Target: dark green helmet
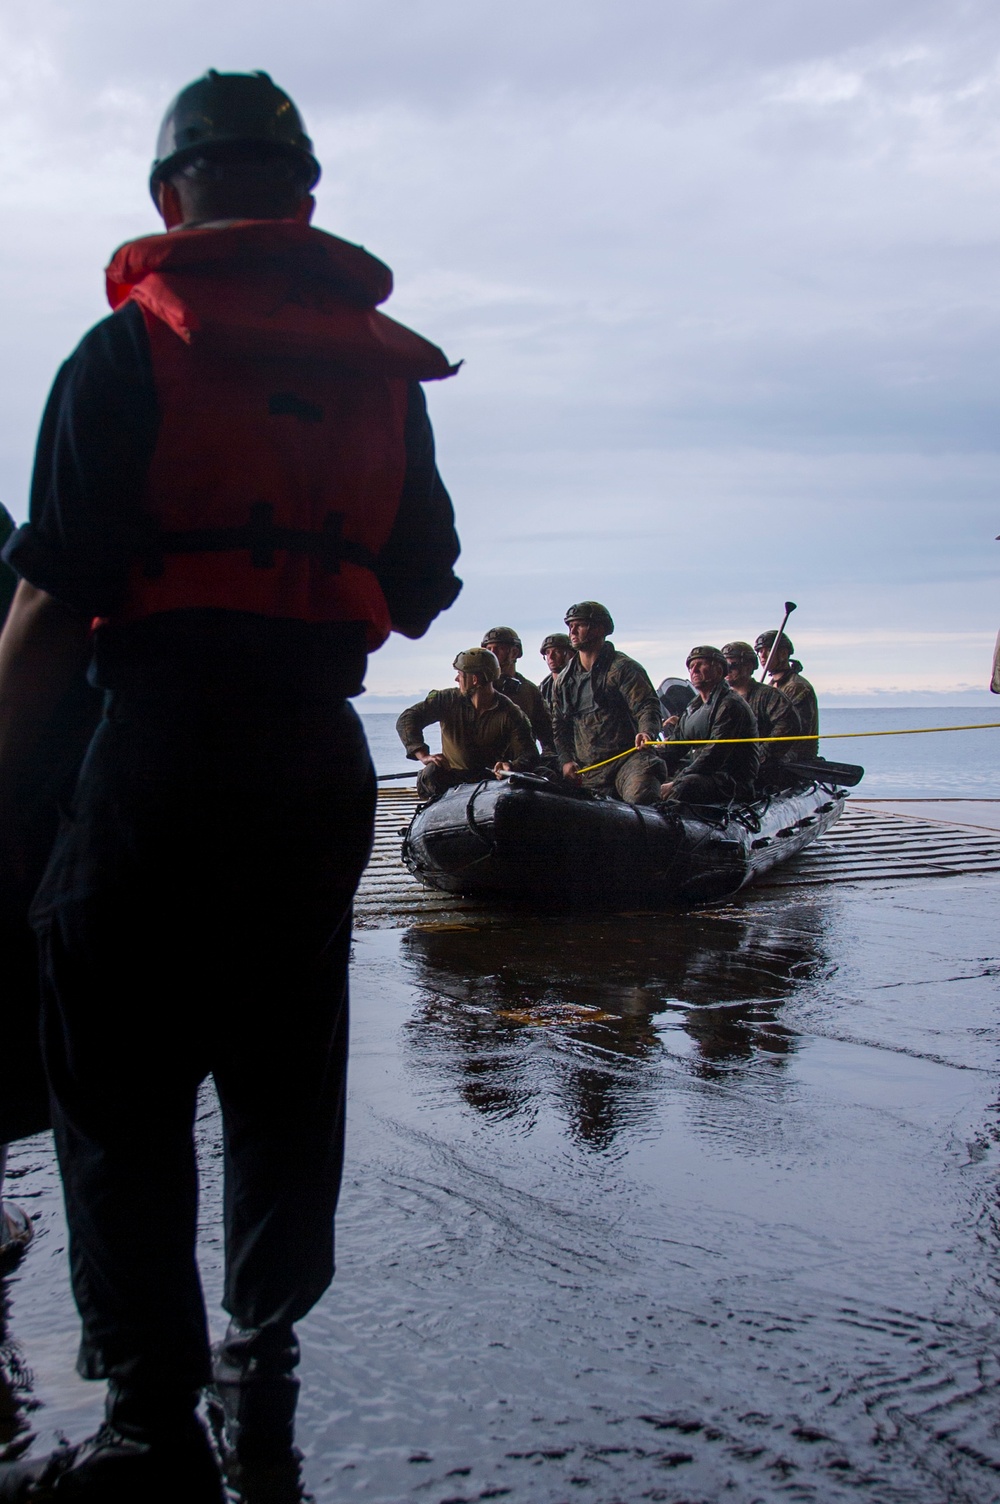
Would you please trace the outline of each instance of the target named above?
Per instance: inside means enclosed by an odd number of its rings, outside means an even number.
[[[793,643],[786,633],[779,633],[777,629],[769,629],[758,636],[754,644],[757,654],[768,654],[776,640],[780,638],[779,647],[790,654],[794,651]]]
[[[686,667],[690,668],[691,663],[697,659],[705,660],[713,663],[722,668],[724,673],[728,672],[729,666],[721,650],[716,647],[708,645],[700,645],[693,648],[686,657]]]
[[[584,601],[570,607],[564,618],[567,624],[574,620],[580,620],[590,622],[602,628],[607,636],[614,631],[614,622],[608,610],[601,603],[594,601]]]
[[[519,656],[523,655],[523,646],[520,638],[514,629],[506,626],[499,626],[488,630],[483,636],[481,646],[485,648],[493,646],[494,642],[515,647]]]
[[[305,188],[310,189],[318,181],[321,169],[313,153],[313,146],[293,101],[264,72],[224,74],[211,70],[181,91],[166,112],[157,141],[156,156],[151,169],[150,188],[155,200],[157,188],[162,179],[213,146],[254,145],[278,149],[302,163]]]

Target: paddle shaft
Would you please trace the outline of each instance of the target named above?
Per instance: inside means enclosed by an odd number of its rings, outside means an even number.
[[[766,681],[768,673],[782,634],[792,611],[796,609],[796,604],[792,602],[785,602],[785,613],[777,634],[772,643],[762,674],[762,681]]]

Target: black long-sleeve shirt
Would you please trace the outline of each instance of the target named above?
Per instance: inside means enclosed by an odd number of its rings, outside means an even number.
[[[741,797],[753,797],[753,783],[760,763],[760,748],[752,739],[759,733],[756,718],[749,704],[723,681],[713,691],[706,703],[699,696],[693,700],[669,735],[672,741],[705,741],[707,745],[667,749],[668,761],[677,776],[695,774],[705,777],[726,776],[739,791]]]
[[[59,370],[41,422],[31,492],[30,519],[8,542],[3,555],[20,576],[90,618],[113,617],[123,599],[131,562],[142,545],[141,501],[158,434],[160,418],[145,322],[138,306],[130,303],[95,326]],[[101,687],[161,690],[171,681],[191,687],[192,677],[212,683],[242,667],[248,689],[345,695],[360,694],[367,660],[363,626],[275,620],[241,612],[166,612],[134,624],[104,624],[95,635],[93,678]],[[411,638],[422,635],[436,615],[452,603],[462,586],[452,571],[459,552],[450,499],[436,468],[433,437],[421,386],[411,381],[404,433],[407,463],[397,518],[375,567],[395,628]]]

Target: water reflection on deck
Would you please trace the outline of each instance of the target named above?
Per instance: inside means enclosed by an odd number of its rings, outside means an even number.
[[[706,913],[557,920],[436,913],[404,928],[372,928],[357,936],[349,1143],[335,1286],[304,1325],[300,1438],[316,1500],[463,1504],[482,1499],[610,1504],[638,1501],[878,1500],[878,1504],[994,1504],[1000,1492],[998,1218],[1000,1026],[995,915],[1000,879],[989,874],[875,887],[848,884],[753,895]],[[68,1375],[75,1341],[56,1181],[45,1140],[18,1150],[18,1190],[41,1218],[38,1244],[8,1289],[22,1385],[15,1409],[43,1442],[96,1420],[100,1395]],[[204,1197],[201,1259],[211,1306],[219,1298],[218,1121],[208,1092],[199,1126]]]
[[[679,1054],[678,1027],[686,1037],[688,1069],[707,1080],[738,1068],[779,1072],[795,1041],[780,1019],[783,1000],[829,967],[823,951],[823,912],[812,904],[783,905],[779,922],[751,911],[596,921],[564,920],[518,928],[427,927],[408,931],[403,952],[424,998],[406,1029],[413,1058],[433,1073],[452,1069],[462,1098],[481,1113],[530,1117],[539,1098],[557,1098],[573,1138],[597,1151],[610,1147],[618,1131],[657,1111],[661,1067]],[[550,1036],[539,1046],[538,1029]]]

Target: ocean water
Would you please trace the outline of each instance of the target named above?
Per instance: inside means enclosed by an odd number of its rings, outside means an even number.
[[[395,729],[397,714],[385,712],[368,712],[355,700],[355,705],[361,715],[377,774],[387,774],[419,770],[419,764],[408,762]],[[424,734],[432,751],[440,750],[440,739],[437,726],[429,726]]]
[[[833,733],[883,732],[1000,721],[1000,700],[996,709],[975,707],[855,709],[821,709],[821,726],[826,733],[820,751],[830,759],[863,764],[867,773],[857,792],[863,796],[893,798],[1000,797],[1000,729],[900,736],[870,736],[842,740]],[[402,772],[415,766],[407,762],[395,731],[395,715],[383,712],[369,713],[361,710],[376,768],[379,774]],[[428,729],[429,744],[434,748],[434,727]]]
[[[1000,729],[911,735],[869,736],[847,739],[831,736],[822,738],[821,753],[828,758],[862,764],[867,772],[857,794],[890,798],[955,797],[980,798],[1000,797]],[[841,709],[821,711],[821,728],[828,733],[880,732],[1000,722],[1000,700],[995,707]]]

